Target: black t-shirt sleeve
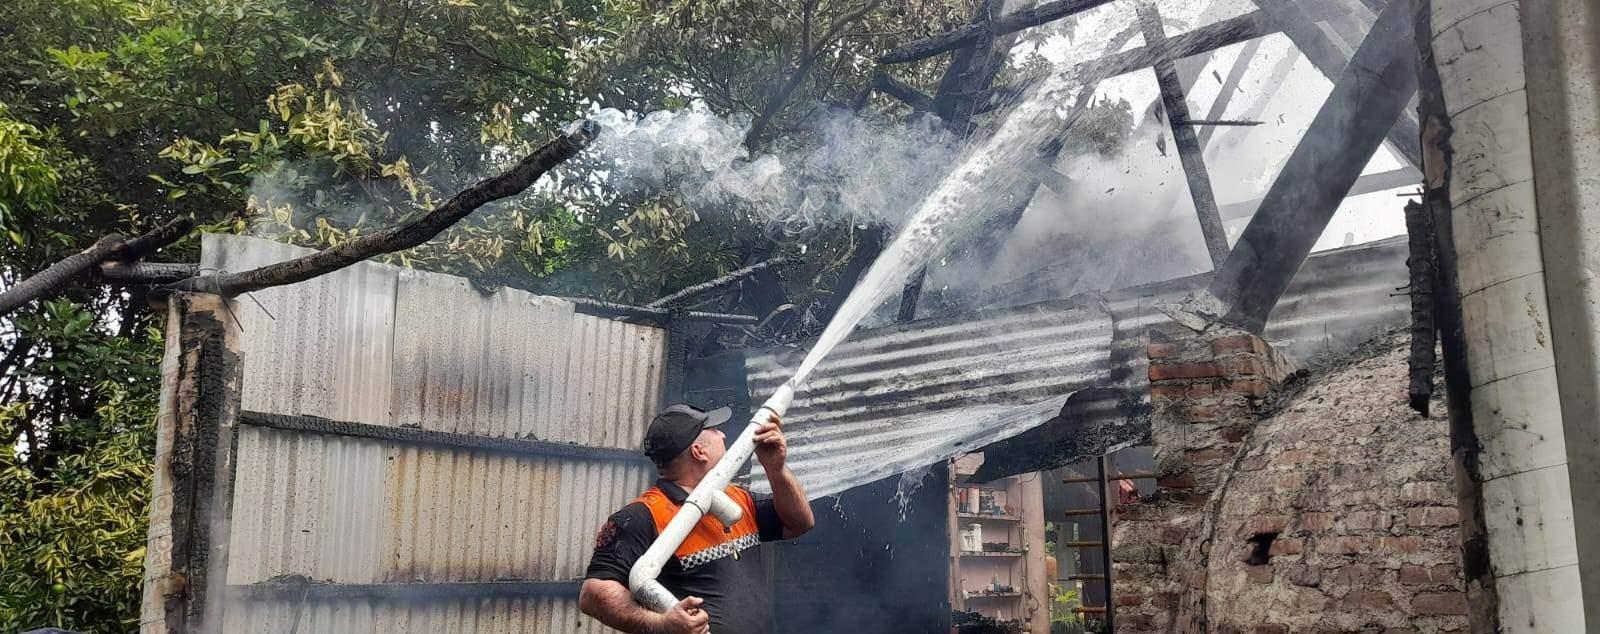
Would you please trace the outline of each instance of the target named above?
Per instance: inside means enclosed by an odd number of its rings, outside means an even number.
[[[784,528],[773,501],[769,496],[759,496],[752,494],[756,522],[760,541],[764,542],[784,540],[783,532]]]
[[[655,525],[648,508],[643,503],[635,502],[628,505],[610,516],[597,532],[594,552],[587,568],[585,577],[590,579],[611,580],[627,585],[630,569],[648,548],[656,535]]]

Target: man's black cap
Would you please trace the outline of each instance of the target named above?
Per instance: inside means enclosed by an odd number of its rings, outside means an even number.
[[[729,421],[732,412],[729,406],[707,411],[686,404],[677,404],[666,408],[657,414],[651,422],[646,432],[643,449],[646,456],[659,467],[663,467],[692,445],[702,430],[718,426]]]

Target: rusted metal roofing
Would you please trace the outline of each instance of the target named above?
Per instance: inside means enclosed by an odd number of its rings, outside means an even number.
[[[797,397],[785,420],[791,447],[789,463],[814,498],[830,494],[1008,437],[1050,419],[1059,411],[1039,406],[1017,410],[1027,424],[985,428],[972,422],[986,416],[992,422],[997,406],[1023,407],[1047,399],[1065,399],[1071,392],[1091,385],[1125,387],[1142,398],[1147,391],[1146,330],[1169,321],[1155,306],[1177,300],[1210,281],[1207,274],[1122,290],[1063,299],[1050,298],[1047,280],[991,297],[991,305],[1012,306],[859,331],[832,353]],[[1408,299],[1396,292],[1407,283],[1404,237],[1320,253],[1307,260],[1269,320],[1266,337],[1291,359],[1302,362],[1345,351],[1383,331],[1408,322]],[[751,351],[746,359],[752,403],[758,403],[790,377],[806,347]],[[1128,416],[1121,403],[1111,398],[1084,405],[1083,416]],[[1102,344],[1099,339],[1114,330],[1114,340]]]
[[[588,631],[595,628],[576,611],[575,585],[546,597],[510,597],[495,594],[494,581],[569,582],[580,578],[598,525],[652,481],[654,469],[633,454],[663,391],[667,335],[659,328],[575,313],[572,303],[509,289],[485,295],[460,278],[364,262],[306,283],[256,292],[234,303],[243,329],[243,410],[299,418],[298,426],[273,426],[245,417],[239,431],[227,583],[235,590],[258,588],[266,582],[313,582],[304,598],[291,601],[282,594],[228,602],[227,631],[289,631],[298,618],[298,632],[375,632],[390,628],[463,631]],[[237,271],[298,256],[306,250],[250,237],[206,235],[202,266]],[[355,587],[456,583],[456,593],[329,593],[328,584]],[[579,445],[570,451],[538,451],[552,442]],[[393,429],[395,434],[352,433],[371,426]],[[313,417],[351,423],[322,425]]]

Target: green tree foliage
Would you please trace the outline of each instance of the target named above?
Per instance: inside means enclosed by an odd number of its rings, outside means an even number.
[[[193,216],[208,231],[246,232],[320,248],[413,218],[478,178],[500,171],[595,106],[650,111],[703,99],[717,112],[751,120],[750,151],[802,148],[819,142],[808,125],[815,115],[850,104],[869,80],[876,56],[908,41],[967,23],[973,0],[717,0],[382,0],[11,0],[0,3],[0,287],[9,286],[108,233],[135,234],[178,216]],[[136,617],[160,339],[143,289],[84,284],[0,320],[0,630],[55,625],[98,631],[132,630]],[[387,257],[394,263],[470,276],[485,287],[512,285],[540,292],[643,302],[768,255],[804,253],[806,262],[788,274],[784,296],[798,312],[819,311],[847,285],[843,265],[869,242],[859,225],[845,220],[796,232],[771,227],[746,209],[692,209],[671,192],[617,192],[596,176],[607,167],[581,156],[526,194],[482,209],[428,245]],[[933,93],[947,57],[894,68],[897,78]],[[877,95],[860,115],[896,126],[910,109]],[[190,237],[159,257],[195,262],[198,240]],[[748,312],[773,308],[737,294],[720,308]],[[1114,120],[1083,143],[1098,150],[1115,138]],[[804,336],[803,327],[776,335]]]

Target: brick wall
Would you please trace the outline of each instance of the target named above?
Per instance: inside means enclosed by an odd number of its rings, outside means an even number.
[[[1353,360],[1317,376],[1266,414],[1266,398],[1288,373],[1288,365],[1264,341],[1244,333],[1222,332],[1169,340],[1156,339],[1149,345],[1153,436],[1161,480],[1154,498],[1125,511],[1115,529],[1114,548],[1118,632],[1458,631],[1466,626],[1445,420],[1419,418],[1406,407],[1404,340],[1382,340],[1366,347]]]

